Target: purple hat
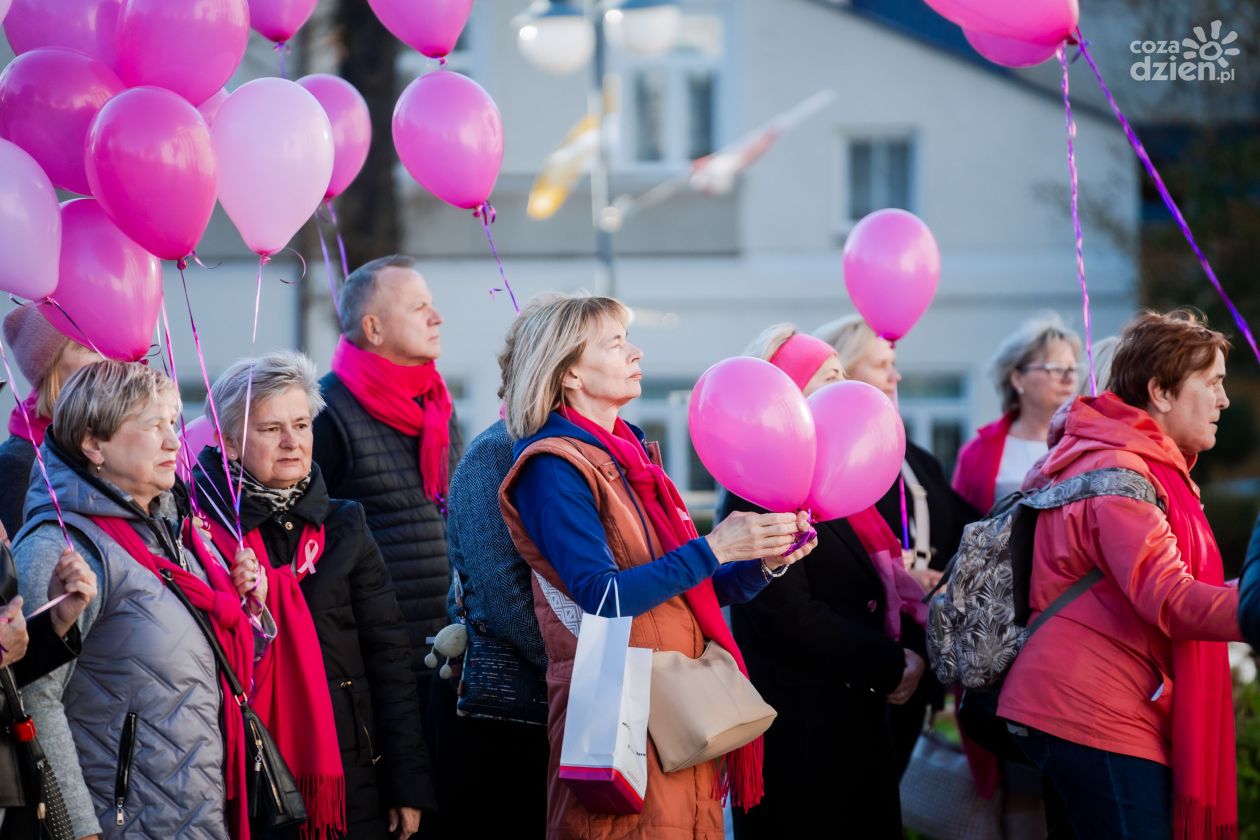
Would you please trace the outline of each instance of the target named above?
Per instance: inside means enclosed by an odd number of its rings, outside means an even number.
[[[44,380],[58,355],[71,340],[53,326],[42,314],[35,305],[21,305],[6,315],[3,320],[3,335],[23,375],[33,388],[38,388]]]

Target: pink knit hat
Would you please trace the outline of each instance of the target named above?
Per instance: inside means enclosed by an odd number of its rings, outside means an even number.
[[[23,375],[34,390],[40,386],[58,355],[71,340],[58,330],[39,312],[38,307],[31,305],[21,305],[6,315],[3,320],[3,336]]]

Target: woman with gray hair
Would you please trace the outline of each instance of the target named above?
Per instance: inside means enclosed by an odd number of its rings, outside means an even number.
[[[392,832],[402,840],[417,830],[422,810],[432,800],[409,642],[394,590],[359,503],[330,498],[318,467],[312,463],[313,420],[324,407],[312,360],[296,352],[277,352],[235,363],[214,383],[211,393],[220,424],[222,446],[204,448],[194,469],[194,487],[216,550],[229,557],[243,544],[257,555],[272,581],[267,603],[279,630],[256,669],[253,704],[275,739],[302,792],[309,817],[303,835],[378,838]]]

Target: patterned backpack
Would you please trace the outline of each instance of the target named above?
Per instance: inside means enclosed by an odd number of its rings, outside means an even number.
[[[1083,473],[1037,492],[1012,494],[995,505],[988,517],[966,526],[959,548],[940,582],[931,594],[927,636],[929,656],[937,678],[946,686],[960,681],[967,689],[997,686],[1027,639],[1043,624],[1104,576],[1096,566],[1058,597],[1029,625],[1029,598],[1034,533],[1039,512],[1097,496],[1121,496],[1162,506],[1153,487],[1141,474],[1125,468],[1107,468]]]

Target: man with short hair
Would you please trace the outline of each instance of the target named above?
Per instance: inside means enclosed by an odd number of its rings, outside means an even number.
[[[331,371],[320,382],[327,407],[314,422],[314,454],[332,497],[356,500],[364,506],[368,524],[380,548],[408,627],[422,710],[429,730],[427,708],[432,671],[423,664],[429,640],[447,623],[445,599],[450,583],[444,510],[449,480],[463,448],[449,393],[435,363],[441,352],[440,327],[443,321],[426,282],[409,257],[395,255],[372,260],[348,275],[338,298],[342,335],[332,358]],[[426,740],[432,745],[432,731],[426,731]]]

